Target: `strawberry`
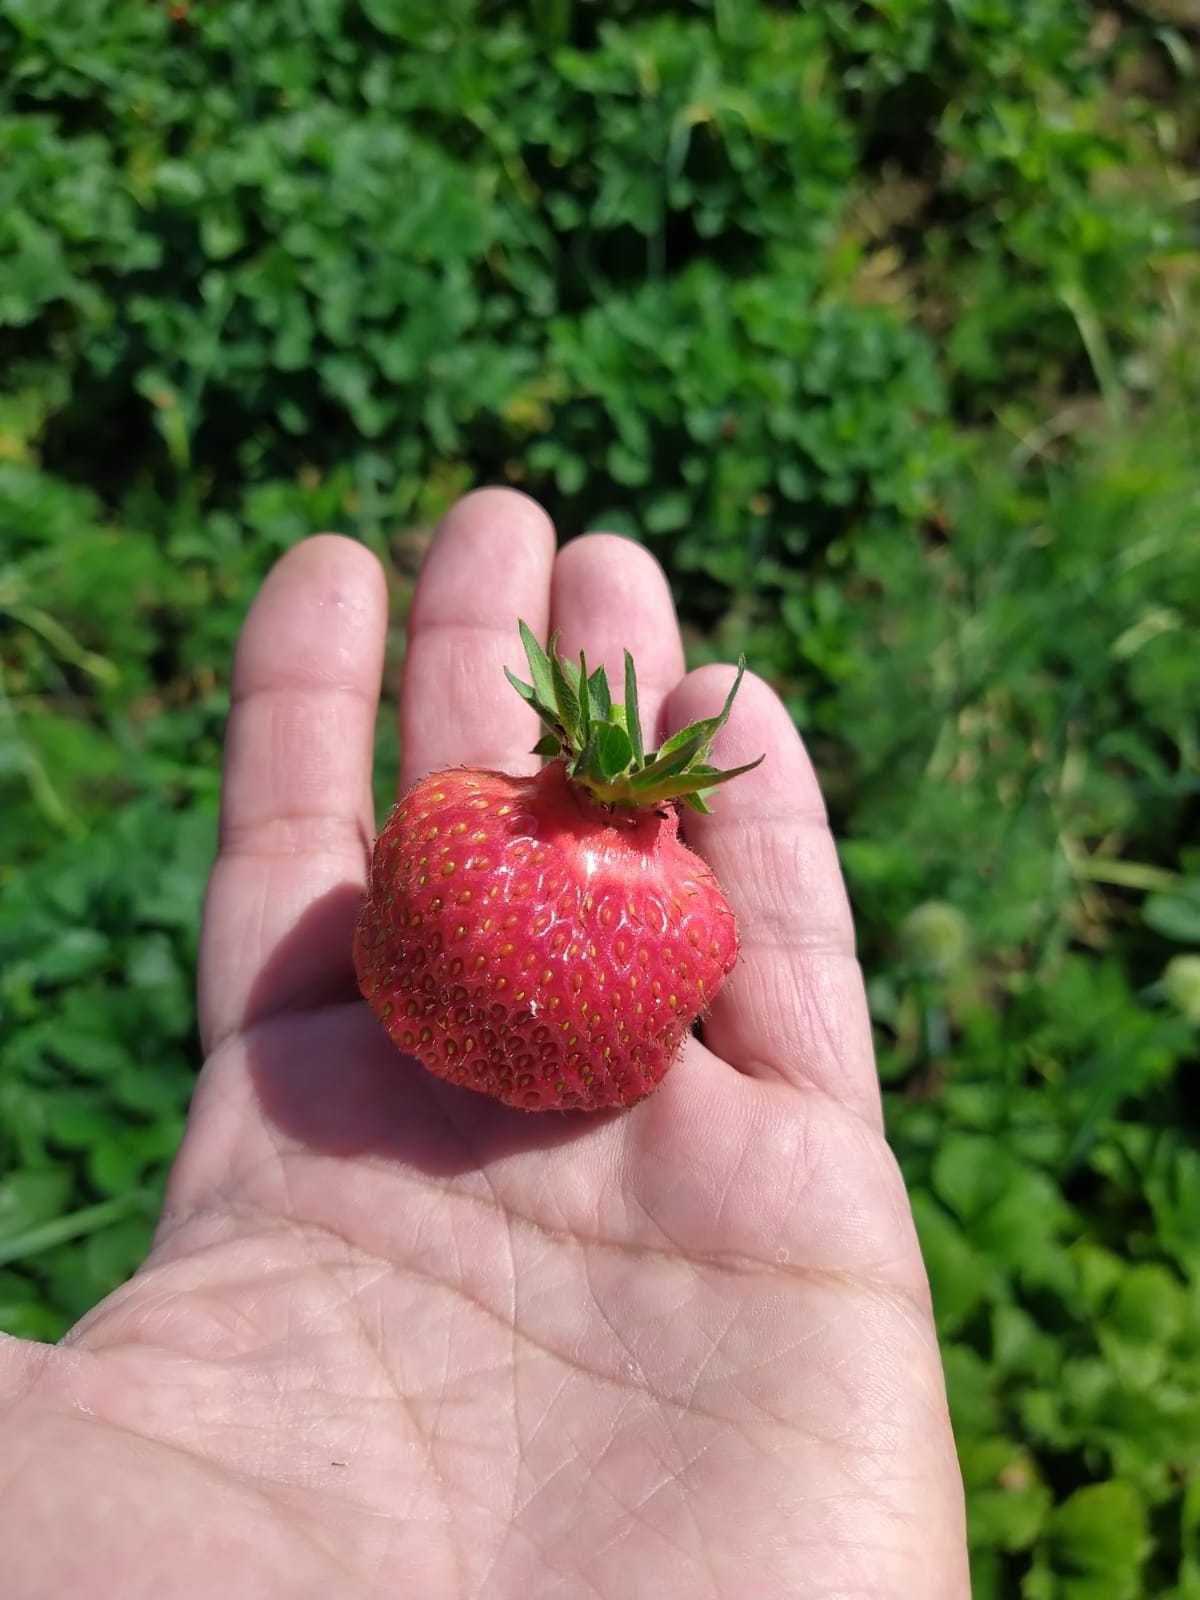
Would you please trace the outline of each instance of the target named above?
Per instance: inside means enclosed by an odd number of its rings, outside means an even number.
[[[729,715],[744,663],[720,713],[681,730],[655,751],[643,750],[634,664],[626,652],[625,703],[614,705],[604,671],[562,660],[552,640],[549,655],[521,623],[531,682],[508,678],[547,726],[536,752],[549,759],[533,778],[468,768],[440,771],[414,785],[394,808],[374,847],[367,897],[356,930],[354,952],[360,990],[396,1045],[436,1075],[526,1110],[600,1109],[630,1106],[654,1090],[678,1054],[685,1037],[736,962],[738,943],[734,917],[711,870],[679,840],[676,800],[706,812],[705,792],[759,763],[720,772],[707,762],[712,739]]]

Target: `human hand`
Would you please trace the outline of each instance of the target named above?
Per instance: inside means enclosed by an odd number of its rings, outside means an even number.
[[[968,1594],[959,1481],[922,1265],[902,1182],[883,1138],[866,1008],[837,861],[812,770],[783,707],[749,676],[715,754],[721,766],[769,756],[683,824],[690,843],[711,862],[739,918],[743,955],[695,1039],[654,1096],[622,1116],[527,1116],[441,1082],[397,1054],[356,993],[349,950],[373,832],[370,773],[387,604],[381,569],[359,545],[323,536],[290,551],[267,580],[240,639],[228,736],[221,841],[206,908],[200,979],[205,1064],[152,1253],[143,1268],[53,1349],[0,1339],[5,1455],[0,1533],[10,1600],[96,1593],[118,1597],[522,1597],[893,1597],[958,1600]],[[731,673],[713,666],[688,675],[662,573],[640,547],[604,535],[581,538],[555,557],[551,526],[528,499],[486,490],[458,503],[435,538],[413,605],[403,691],[404,781],[458,762],[528,771],[536,720],[504,682],[501,665],[518,666],[517,616],[619,674],[622,645],[638,658],[647,730],[690,722],[720,703]]]

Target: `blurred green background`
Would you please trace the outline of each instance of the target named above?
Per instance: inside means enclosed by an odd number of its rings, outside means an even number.
[[[750,0],[272,0],[0,0],[0,1327],[52,1339],[137,1264],[196,1069],[192,983],[200,893],[209,860],[231,644],[254,585],[280,550],[311,531],[336,526],[391,557],[398,622],[430,524],[455,493],[482,480],[516,483],[544,500],[565,536],[600,525],[642,537],[668,566],[695,661],[744,651],[787,697],[825,780],[860,921],[892,1138],[910,1183],[932,1276],[970,1507],[977,1595],[1052,1600],[1200,1597],[1200,1168],[1194,1071],[1200,1011],[1200,751],[1196,630],[1200,608],[1200,7],[1195,0],[831,0],[800,8]],[[383,719],[380,794],[395,772],[394,736]]]

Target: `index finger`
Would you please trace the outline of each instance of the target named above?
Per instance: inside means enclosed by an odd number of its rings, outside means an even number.
[[[441,767],[468,765],[514,772],[535,770],[537,761],[528,754],[538,736],[538,720],[505,680],[504,666],[525,676],[526,668],[518,632],[518,617],[543,639],[548,625],[555,535],[547,514],[528,496],[508,489],[482,489],[459,500],[443,520],[426,557],[411,608],[401,701],[403,751],[401,789]]]
[[[236,653],[225,757],[219,854],[210,878],[201,944],[199,993],[202,1033],[209,1050],[229,1033],[297,998],[353,985],[348,941],[355,911],[353,891],[364,881],[372,833],[371,780],[373,737],[386,625],[387,596],[383,572],[371,552],[347,539],[326,535],[305,540],[282,557],[264,583],[243,627]],[[296,932],[320,901],[342,926],[299,941]],[[288,938],[291,954],[285,963],[272,960]]]

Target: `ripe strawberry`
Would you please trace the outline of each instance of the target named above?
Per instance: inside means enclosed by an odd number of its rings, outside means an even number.
[[[360,989],[396,1044],[436,1075],[527,1110],[630,1106],[654,1090],[678,1054],[683,1040],[734,965],[738,947],[735,921],[712,871],[679,841],[675,799],[705,811],[704,792],[759,763],[720,773],[705,760],[713,738],[728,716],[743,668],[719,715],[686,727],[649,755],[643,751],[633,662],[626,653],[626,704],[613,704],[605,674],[546,653],[521,623],[532,683],[508,677],[549,728],[536,751],[551,759],[534,778],[465,768],[442,771],[416,784],[395,807],[375,845],[368,896],[357,927],[354,953]]]

